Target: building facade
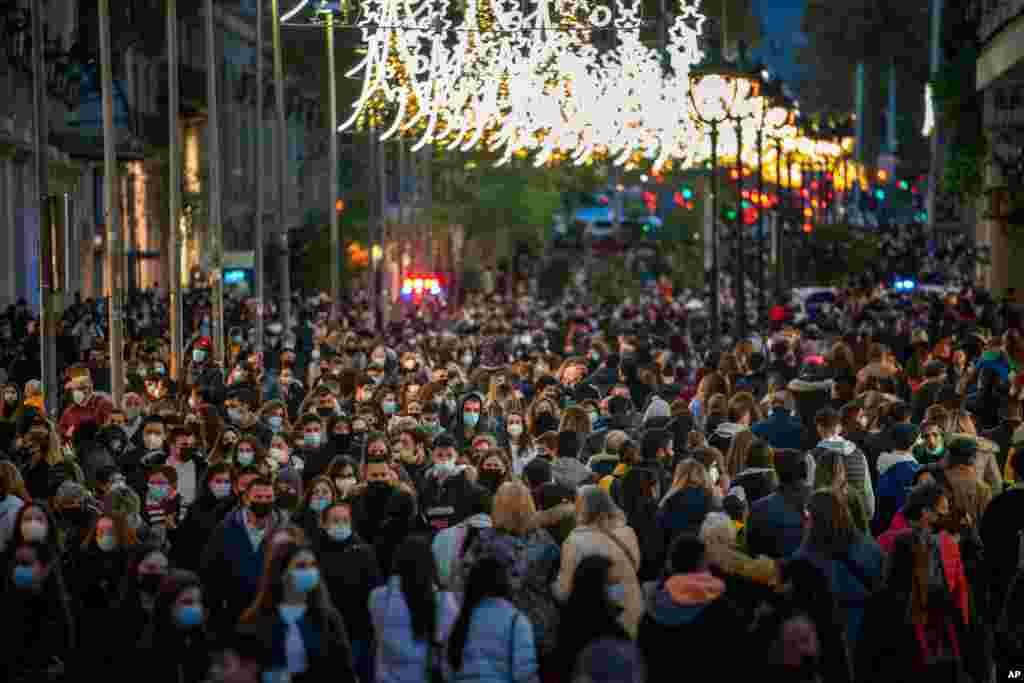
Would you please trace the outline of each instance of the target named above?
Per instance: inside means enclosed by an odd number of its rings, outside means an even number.
[[[982,284],[1000,293],[1011,285],[1010,262],[1014,258],[1013,243],[1021,240],[1010,240],[1010,231],[1024,229],[1024,151],[1024,0],[986,0],[978,3],[978,37],[980,48],[977,64],[977,91],[982,93],[984,104],[984,127],[988,136],[990,152],[985,174],[986,200],[978,218],[977,241],[990,247],[991,263],[984,266],[979,273]]]
[[[68,195],[71,218],[68,228],[68,296],[99,297],[107,292],[103,171],[102,104],[97,67],[99,49],[97,0],[12,0],[0,8],[0,29],[6,37],[0,48],[0,286],[0,307],[22,298],[38,306],[38,258],[39,224],[32,152],[32,73],[29,7],[42,9],[47,43],[45,77],[49,123],[48,174],[49,195]],[[255,0],[215,4],[224,241],[225,251],[250,252],[255,248],[256,176],[262,173],[266,234],[300,226],[311,208],[326,210],[330,202],[326,158],[326,129],[317,84],[301,74],[286,81],[287,158],[283,168],[275,162],[273,70],[268,29],[264,52],[264,111],[256,112],[256,51]],[[114,112],[118,164],[117,205],[114,209],[128,246],[128,286],[165,288],[169,280],[170,217],[167,204],[169,148],[165,0],[122,0],[110,3],[114,82]],[[210,123],[206,105],[207,56],[201,1],[179,0],[180,99],[177,110],[180,124],[183,213],[177,227],[184,233],[182,278],[207,268],[209,148],[207,141]],[[277,221],[278,173],[284,173],[285,201],[284,221]]]

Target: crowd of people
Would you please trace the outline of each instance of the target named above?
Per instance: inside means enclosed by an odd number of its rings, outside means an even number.
[[[780,302],[770,327],[748,340],[694,339],[685,306],[661,296],[617,306],[589,301],[577,291],[556,302],[497,293],[469,295],[463,305],[418,307],[375,331],[372,308],[364,297],[336,305],[323,293],[293,299],[286,320],[277,305],[229,295],[223,365],[211,332],[210,292],[194,290],[185,297],[187,351],[180,375],[172,378],[166,303],[156,292],[134,292],[126,318],[124,398],[113,403],[106,312],[102,302],[76,301],[57,328],[63,386],[59,414],[47,415],[39,377],[39,328],[26,304],[11,306],[0,318],[4,374],[0,381],[0,557],[8,645],[0,659],[7,681],[67,681],[108,674],[143,675],[152,683],[322,681],[398,682],[509,681],[640,683],[678,678],[681,666],[732,679],[766,675],[797,683],[861,683],[939,675],[941,680],[987,682],[1024,661],[1024,580],[1024,491],[1014,485],[1024,446],[1024,336],[1014,311],[969,288],[939,299],[867,287],[842,291],[825,332],[811,319],[796,325]]]

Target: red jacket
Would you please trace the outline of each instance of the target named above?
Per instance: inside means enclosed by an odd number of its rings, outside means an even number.
[[[89,422],[93,422],[102,427],[109,421],[113,406],[112,402],[102,395],[94,393],[84,405],[73,404],[65,409],[61,417],[59,425],[62,434],[69,437],[80,425]]]

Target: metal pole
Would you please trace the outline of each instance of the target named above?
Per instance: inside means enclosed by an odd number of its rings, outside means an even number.
[[[737,148],[737,167],[738,171],[737,192],[741,205],[737,216],[736,231],[736,245],[735,250],[736,258],[735,271],[737,280],[735,289],[736,299],[735,303],[737,320],[736,335],[738,341],[747,338],[746,295],[745,279],[746,275],[745,230],[742,207],[742,193],[744,184],[742,159],[743,139],[741,122],[737,119],[736,124]]]
[[[763,121],[762,126],[758,128],[756,138],[758,165],[758,274],[758,320],[760,321],[765,312],[765,266],[764,202],[763,141]]]
[[[377,139],[374,131],[374,141],[377,152],[377,172],[379,199],[375,243],[379,246],[380,255],[374,265],[374,276],[375,280],[374,295],[375,329],[379,332],[383,330],[384,318],[384,313],[383,309],[385,296],[384,282],[385,244],[385,233],[387,198],[387,180],[386,176],[387,154],[387,149],[385,144]],[[371,259],[373,259],[373,254],[371,249]]]
[[[271,0],[272,16],[272,32],[276,119],[276,127],[274,138],[277,154],[278,178],[278,224],[277,228],[280,232],[281,252],[281,297],[280,316],[283,324],[288,327],[290,318],[291,294],[290,269],[290,251],[287,234],[286,220],[286,170],[287,156],[286,152],[287,136],[285,121],[285,95],[279,9],[279,0]]]
[[[343,255],[337,204],[339,200],[339,165],[336,75],[334,24],[334,14],[329,12],[326,16],[326,39],[327,45],[329,114],[330,118],[329,131],[329,147],[331,188],[330,225],[331,251],[331,294],[334,310],[340,312],[342,286],[341,281],[341,270],[343,263]]]
[[[263,0],[257,0],[256,5],[256,137],[255,191],[256,197],[255,240],[255,284],[257,304],[257,347],[263,349],[264,330],[265,282],[266,284],[264,217],[265,207],[263,161],[264,129],[263,125],[264,101],[263,49],[264,45],[263,26]]]
[[[212,330],[216,360],[223,368],[226,364],[225,344],[223,282],[223,240],[222,229],[220,134],[219,126],[217,49],[215,29],[213,0],[204,0],[205,16],[208,115],[207,120],[209,155],[209,185],[210,191],[209,224],[211,253],[210,257],[213,292]]]
[[[179,99],[179,57],[177,0],[167,0],[168,89],[169,93],[168,118],[169,142],[169,236],[168,245],[171,252],[168,260],[170,268],[169,279],[169,304],[171,335],[171,356],[172,376],[180,383],[185,377],[183,351],[183,312],[181,294],[180,231],[181,209],[181,193]]]
[[[783,286],[782,288],[783,238],[784,231],[783,228],[782,211],[776,211],[777,218],[775,223],[776,243],[775,278],[776,299],[781,301]],[[780,208],[785,206],[782,200],[782,195],[783,189],[781,171],[782,141],[780,137],[775,139],[776,151],[776,174],[777,196],[778,200],[777,204]]]
[[[115,405],[121,405],[125,379],[123,368],[122,330],[123,312],[123,281],[124,277],[123,244],[120,226],[114,215],[117,210],[116,182],[117,168],[113,108],[113,87],[109,6],[109,0],[99,0],[98,6],[103,124],[104,172],[104,206],[106,229],[106,257],[108,272],[109,296],[109,331],[112,399]]]
[[[56,217],[50,214],[48,198],[48,139],[49,129],[47,117],[43,30],[43,3],[36,3],[31,12],[32,57],[33,65],[33,158],[36,183],[36,205],[38,210],[40,238],[39,255],[39,285],[41,293],[41,317],[42,327],[40,331],[41,373],[46,412],[50,416],[57,416],[59,408],[60,391],[57,377],[56,356],[56,330],[58,301],[62,284],[58,277],[55,231]]]
[[[719,182],[717,165],[718,143],[719,132],[717,123],[712,123],[710,132],[711,140],[711,158],[712,162],[711,173],[712,182],[711,197],[712,244],[711,291],[711,314],[712,328],[710,346],[711,350],[718,350],[721,331],[720,315],[719,250],[719,227],[718,204]]]
[[[934,240],[936,223],[935,209],[938,190],[939,176],[942,166],[942,118],[939,103],[932,91],[932,101],[934,117],[934,123],[930,141],[930,161],[926,202],[926,219],[927,231]],[[931,0],[931,25],[930,76],[935,79],[942,65],[942,54],[943,0]]]

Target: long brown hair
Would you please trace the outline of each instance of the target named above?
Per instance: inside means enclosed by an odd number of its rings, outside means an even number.
[[[32,502],[32,498],[27,489],[24,481],[19,471],[15,465],[8,461],[0,461],[0,501],[9,495],[13,495],[19,498],[27,504]]]
[[[258,593],[251,606],[242,613],[239,621],[243,624],[253,624],[263,617],[274,615],[284,596],[284,582],[287,578],[287,569],[289,564],[299,553],[307,551],[315,556],[315,552],[311,546],[305,543],[290,542],[278,548],[272,555]],[[343,632],[344,627],[339,614],[332,604],[325,581],[321,579],[320,583],[308,594],[307,603],[308,614],[323,628],[339,629]]]

